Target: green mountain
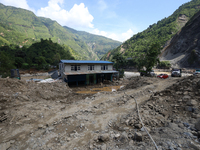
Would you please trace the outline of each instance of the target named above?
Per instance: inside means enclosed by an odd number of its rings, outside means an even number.
[[[21,46],[25,45],[29,46],[34,43],[40,41],[40,39],[47,39],[51,38],[52,41],[58,43],[62,45],[67,45],[77,52],[78,56],[76,54],[76,59],[89,59],[98,60],[100,56],[104,54],[111,49],[121,44],[120,42],[119,42],[95,35],[85,33],[83,36],[82,32],[73,30],[66,27],[63,27],[56,22],[50,19],[41,17],[37,17],[33,12],[26,10],[18,8],[8,6],[4,6],[4,5],[0,3],[0,45],[11,44],[15,44]],[[96,39],[95,43],[99,43],[98,48],[91,48],[90,41],[92,41],[90,38]]]
[[[64,26],[65,29],[69,32],[75,35],[80,38],[81,41],[83,41],[89,46],[90,50],[95,52],[99,58],[103,57],[104,54],[108,52],[108,50],[111,50],[115,48],[120,45],[120,42],[116,41],[111,40],[113,39],[105,38],[105,37],[92,34],[82,31],[78,31],[68,27]]]
[[[170,16],[161,20],[154,24],[149,26],[147,29],[133,36],[118,47],[108,52],[102,58],[102,60],[111,60],[116,53],[121,53],[126,58],[132,57],[133,58],[138,57],[144,53],[150,48],[152,44],[157,43],[161,45],[163,47],[167,46],[170,41],[169,40],[180,30],[195,13],[197,13],[200,8],[200,0],[193,0],[187,3],[186,3],[181,6]]]

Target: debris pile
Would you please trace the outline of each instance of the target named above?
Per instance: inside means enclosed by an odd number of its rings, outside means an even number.
[[[103,150],[110,149],[131,149],[135,150],[142,149],[150,149],[154,150],[155,146],[146,131],[151,135],[159,149],[179,150],[192,149],[200,149],[200,76],[189,76],[191,77],[171,78],[163,80],[157,78],[143,77],[135,77],[120,81],[118,84],[123,83],[124,88],[114,92],[101,92],[94,94],[78,94],[74,92],[75,88],[71,89],[64,83],[43,83],[27,82],[11,79],[0,79],[0,149],[4,150],[9,149],[69,149],[99,149]],[[145,127],[144,128],[138,116],[135,98],[139,106],[139,112]],[[78,90],[87,89],[87,87],[79,87]]]
[[[157,145],[159,149],[171,149],[169,150],[178,149],[200,149],[200,76],[190,76],[179,81],[163,91],[154,93],[148,101],[146,101],[140,105],[140,114],[146,129],[150,133]],[[97,138],[96,143],[97,144],[96,148],[104,147],[105,143],[112,149],[155,149],[153,143],[148,135],[145,131],[139,119],[136,109],[134,111],[128,114],[123,116],[117,121],[112,123],[112,130],[109,130],[109,142]],[[131,97],[128,99],[133,98],[138,99],[132,95],[128,95]]]

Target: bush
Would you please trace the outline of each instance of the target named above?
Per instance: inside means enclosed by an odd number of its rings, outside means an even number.
[[[162,69],[169,69],[171,66],[170,61],[160,61],[157,67],[157,68]]]

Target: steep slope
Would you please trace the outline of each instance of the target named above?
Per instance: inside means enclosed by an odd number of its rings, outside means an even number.
[[[4,5],[0,3],[0,45],[11,44],[16,44],[20,46],[26,45],[30,45],[35,42],[41,39],[47,39],[51,38],[52,41],[63,45],[67,45],[76,51],[79,55],[78,59],[87,59],[98,60],[99,58],[96,53],[89,43],[90,42],[86,43],[90,37],[85,37],[85,41],[84,38],[79,36],[77,33],[73,33],[71,30],[67,30],[57,23],[57,22],[50,19],[41,17],[37,17],[33,12],[26,10],[18,8],[8,6],[4,6]],[[109,50],[119,45],[121,43],[106,38],[105,37],[103,41],[98,35],[97,38],[93,34],[92,38],[97,40],[96,42],[101,44],[98,49],[98,54],[105,54]],[[111,45],[107,47],[107,43]],[[98,37],[99,39],[101,41],[98,41]]]
[[[106,52],[107,54],[107,51],[115,48],[121,44],[121,42],[111,40],[111,39],[105,37],[92,34],[82,31],[78,31],[68,27],[64,26],[64,27],[67,31],[72,33],[78,37],[88,45],[91,51],[94,51],[98,56],[100,59]]]
[[[200,68],[200,22],[200,10],[199,12],[195,14],[181,30],[173,37],[168,46],[165,47],[162,52],[160,58],[161,56],[161,60],[170,60],[173,67],[180,67],[185,68],[189,67],[189,68],[193,67],[196,68]]]
[[[123,44],[104,55],[103,60],[108,60],[112,59],[113,55],[120,52],[121,53],[126,57],[137,57],[137,56],[142,54],[143,53],[155,42],[165,47],[165,43],[173,37],[185,24],[199,9],[200,7],[200,0],[193,0],[190,2],[186,3],[181,6],[170,16],[161,20],[154,24],[149,26],[146,30],[135,35],[128,40],[123,43]]]
[[[49,32],[50,36],[51,34],[51,39],[56,42],[60,44],[63,44],[68,45],[73,49],[79,54],[80,54],[81,59],[92,59],[96,60],[99,59],[95,52],[90,50],[90,49],[84,41],[83,41],[77,36],[70,32],[66,30],[55,21],[50,20],[52,19],[47,18],[39,17],[47,28],[48,28]]]

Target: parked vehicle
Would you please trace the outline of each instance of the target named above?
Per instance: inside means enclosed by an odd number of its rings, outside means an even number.
[[[169,77],[167,74],[160,74],[156,77],[163,79],[165,79]]]
[[[200,69],[196,69],[193,75],[197,75],[200,74]]]
[[[181,69],[177,69],[173,68],[171,72],[171,77],[181,77],[182,75],[182,70]]]
[[[156,74],[155,75],[154,70],[152,70],[149,72],[142,70],[140,70],[140,76],[155,76]]]

